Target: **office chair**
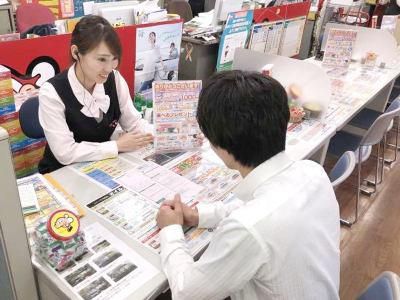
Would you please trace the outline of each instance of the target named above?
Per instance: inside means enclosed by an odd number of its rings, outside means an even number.
[[[53,24],[55,23],[55,17],[49,8],[43,5],[35,3],[31,3],[27,4],[23,4],[19,5],[16,11],[16,23],[18,31],[22,34],[29,30],[31,28],[36,25]]]
[[[334,166],[328,175],[334,189],[335,189],[352,174],[356,164],[356,159],[355,155],[353,151],[346,151],[339,159]],[[348,226],[350,226],[356,222],[357,218],[358,212],[355,213],[355,218],[352,222],[344,219],[340,219],[341,224]]]
[[[174,0],[168,3],[168,13],[171,14],[177,14],[186,22],[190,21],[193,17],[191,6],[190,7],[189,3],[184,0]]]
[[[23,132],[27,137],[37,139],[43,138],[45,137],[43,129],[40,124],[39,119],[38,113],[39,105],[39,100],[37,96],[27,99],[21,106],[19,112],[19,120],[21,128]]]
[[[400,300],[400,278],[397,274],[387,271],[382,273],[368,285],[366,289],[358,296],[357,300]]]
[[[350,125],[367,130],[372,124],[382,113],[371,109],[365,108],[358,113],[349,123]],[[397,160],[397,151],[400,149],[398,143],[398,139],[400,131],[400,113],[396,116],[397,118],[395,144],[389,144],[389,146],[394,147],[395,151],[394,152],[394,159],[384,159],[385,163],[391,164]],[[391,105],[387,108],[385,112],[389,112],[399,105],[396,103],[400,101],[400,96],[392,101]],[[389,126],[387,131],[391,130],[394,124],[393,120]]]
[[[332,154],[337,157],[340,157],[345,151],[354,151],[357,155],[357,193],[355,209],[355,221],[357,221],[361,188],[361,168],[362,164],[366,159],[370,152],[369,150],[364,149],[377,144],[377,157],[374,180],[374,187],[372,191],[363,189],[363,191],[370,195],[376,192],[378,183],[378,175],[380,156],[380,145],[384,138],[386,131],[394,117],[400,113],[400,101],[393,105],[392,110],[384,113],[377,118],[363,136],[355,135],[344,131],[340,131],[331,139],[328,150],[328,153]]]

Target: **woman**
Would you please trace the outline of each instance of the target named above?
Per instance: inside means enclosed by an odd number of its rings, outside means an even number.
[[[87,16],[80,20],[73,31],[70,48],[73,64],[69,69],[57,75],[41,86],[39,94],[39,119],[44,131],[48,143],[46,147],[43,159],[39,162],[39,173],[45,173],[50,172],[69,164],[77,162],[98,160],[115,157],[121,152],[133,151],[150,143],[153,139],[152,135],[145,133],[147,123],[135,109],[132,102],[127,84],[118,71],[114,70],[119,66],[121,55],[121,46],[118,36],[110,24],[104,18],[97,16]],[[118,123],[125,132],[114,140],[113,134]]]

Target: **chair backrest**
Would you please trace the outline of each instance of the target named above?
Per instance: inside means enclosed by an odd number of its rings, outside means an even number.
[[[21,106],[19,112],[19,121],[23,132],[27,137],[32,138],[39,139],[45,137],[43,129],[40,124],[39,119],[38,111],[39,107],[39,100],[37,96],[27,99]]]
[[[365,146],[374,145],[380,142],[385,134],[389,126],[391,121],[396,117],[400,115],[400,99],[395,99],[386,111],[375,120],[366,133],[360,143],[361,146]]]
[[[357,300],[400,300],[400,279],[398,275],[392,272],[387,271],[382,273],[372,282],[368,286],[360,295]]]
[[[400,116],[400,110],[397,110],[400,106],[400,96],[399,96],[391,102],[390,106],[386,109],[385,113],[391,112],[395,110],[399,111],[398,112],[396,116]]]
[[[189,3],[184,0],[174,0],[168,3],[168,13],[173,14],[177,14],[186,22],[190,21],[193,17],[192,10],[189,4]]]
[[[31,28],[36,25],[54,24],[55,20],[55,16],[54,15],[49,8],[43,5],[35,3],[31,3],[27,4],[23,4],[19,5],[16,11],[16,23],[18,31],[22,34]]]
[[[329,177],[334,188],[340,184],[350,176],[353,171],[356,164],[356,159],[355,155],[353,151],[346,151],[339,159],[336,163],[332,169],[329,174]]]

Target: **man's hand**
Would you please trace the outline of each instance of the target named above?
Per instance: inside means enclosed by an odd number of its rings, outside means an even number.
[[[156,221],[159,228],[162,229],[167,226],[175,224],[183,225],[183,221],[184,217],[183,216],[182,205],[179,194],[174,199],[172,203],[172,205],[165,205],[163,204],[160,208],[156,218]]]
[[[174,200],[168,200],[163,203],[162,206],[166,206],[172,208],[170,209],[175,209],[175,203],[180,203],[181,210],[183,215],[183,224],[190,227],[199,225],[198,224],[198,220],[199,220],[197,208],[192,208],[185,204],[181,202],[181,198],[179,194],[175,195]]]

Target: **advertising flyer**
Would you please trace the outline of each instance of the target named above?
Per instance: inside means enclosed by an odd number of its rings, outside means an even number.
[[[172,199],[175,194],[180,194],[183,202],[189,205],[195,201],[198,195],[203,189],[203,187],[167,169],[152,162],[147,162],[136,169],[126,172],[126,174],[118,178],[117,182],[131,190],[143,196],[154,203],[155,205],[160,206],[165,200]]]
[[[134,292],[156,275],[159,271],[135,252],[99,223],[93,223],[84,229],[88,250],[83,255],[76,259],[65,269],[59,272],[49,267],[52,276],[56,276],[62,280],[69,289],[78,299],[91,300],[105,300],[114,297],[117,299],[124,299]]]
[[[232,66],[233,62],[234,54],[236,48],[245,48],[247,39],[250,32],[251,27],[253,18],[253,10],[248,10],[246,11],[234,12],[230,12],[228,15],[225,28],[221,37],[217,61],[217,71],[226,70],[230,70]]]
[[[153,81],[165,80],[172,81],[178,79],[178,72],[179,58],[181,46],[182,30],[182,23],[176,23],[174,24],[166,24],[148,27],[137,28],[136,40],[135,82],[134,87],[135,93],[144,93],[151,90]]]
[[[213,163],[201,157],[200,153],[196,153],[186,159],[171,167],[171,171],[188,179],[192,182],[206,189],[196,198],[200,201],[211,202],[225,199],[224,198],[242,179],[239,172],[227,168],[227,167]]]
[[[128,161],[121,158],[115,158],[113,159],[108,159],[99,161],[87,162],[79,163],[67,166],[79,174],[88,178],[97,184],[107,188],[107,189],[111,190],[115,188],[119,185],[114,179],[122,175],[127,171],[135,167],[135,165]]]
[[[339,29],[331,28],[329,32],[327,41],[322,64],[326,66],[346,68],[350,65],[354,44],[356,40],[357,35],[357,31],[353,30],[343,29]]]
[[[196,118],[197,106],[202,83],[199,79],[194,81],[158,82],[153,83],[153,93],[154,125],[155,129],[154,146],[156,152],[174,152],[196,148],[201,146],[197,136],[201,133]]]
[[[252,29],[251,36],[249,44],[249,49],[260,52],[264,52],[266,44],[268,37],[268,23],[263,23],[261,24],[253,24]]]
[[[159,234],[160,230],[156,223],[156,215],[158,211],[158,206],[137,193],[136,193],[121,186],[116,189],[96,200],[86,206],[91,209],[130,237],[141,242],[157,253],[160,251]],[[184,228],[185,238],[189,245],[189,249],[193,255],[203,248],[209,241],[212,230],[207,230],[192,228]]]
[[[38,207],[38,211],[32,213],[24,217],[26,227],[28,231],[33,230],[36,223],[40,218],[50,215],[54,210],[62,208],[67,208],[77,213],[78,209],[53,188],[42,175],[38,174],[34,175],[17,180],[17,184],[20,191],[26,189],[32,189],[35,194]],[[20,195],[22,206],[25,201],[24,197],[30,197],[33,195],[22,193]]]

